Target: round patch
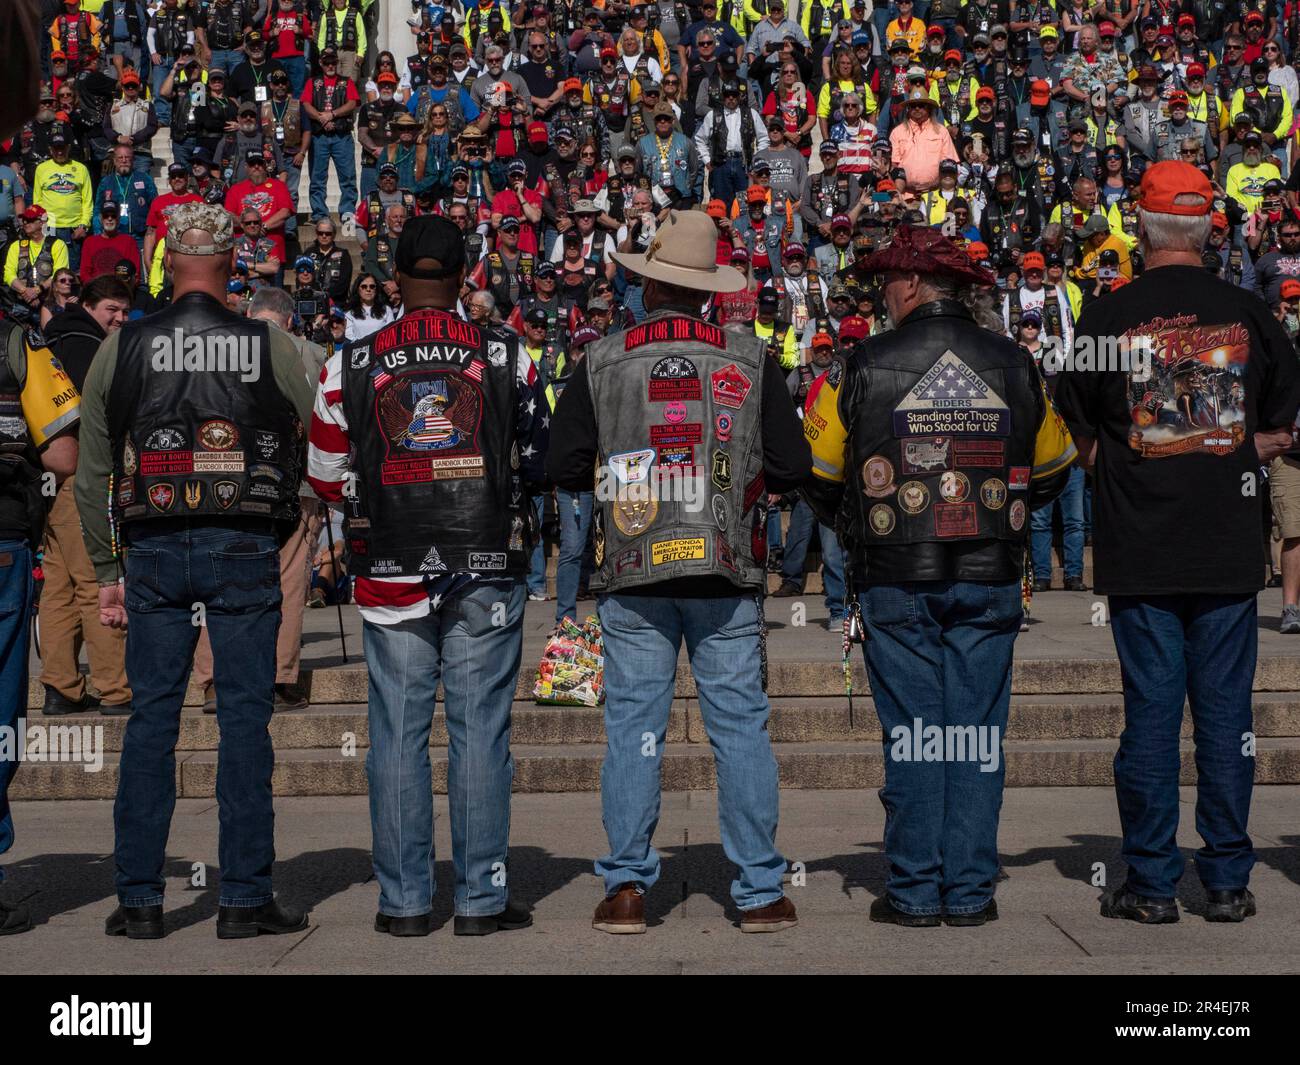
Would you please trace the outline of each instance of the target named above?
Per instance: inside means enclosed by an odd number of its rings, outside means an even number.
[[[899,505],[905,512],[911,515],[920,514],[930,503],[930,493],[926,485],[919,481],[909,481],[900,486],[898,499]]]
[[[733,417],[728,411],[718,411],[715,416],[715,434],[720,442],[730,442],[733,423]]]
[[[126,476],[134,476],[137,471],[138,466],[136,450],[129,439],[124,442],[123,453],[123,471]]]
[[[645,531],[658,516],[659,502],[650,496],[648,484],[621,486],[612,507],[615,526],[626,536],[636,536]]]
[[[966,475],[959,471],[946,471],[941,476],[939,484],[939,494],[946,501],[952,503],[960,502],[966,499],[970,491],[970,482]]]
[[[861,473],[864,486],[864,493],[870,497],[879,498],[892,494],[895,490],[893,465],[885,457],[877,455],[869,458],[864,462]]]
[[[726,532],[728,525],[728,511],[726,503],[722,496],[716,494],[712,497],[711,504],[712,513],[716,524],[720,531]]]
[[[985,507],[991,510],[1001,509],[1005,505],[1007,498],[1007,486],[1000,478],[991,478],[984,481],[980,488],[980,498]]]
[[[687,409],[685,403],[678,400],[674,400],[665,404],[664,411],[664,417],[667,422],[675,424],[679,423],[685,420],[687,416]]]
[[[887,504],[876,504],[869,511],[869,522],[872,532],[880,536],[888,535],[895,527],[896,519],[893,511]]]
[[[1018,499],[1012,502],[1009,512],[1009,517],[1010,525],[1013,530],[1018,531],[1024,526],[1025,521],[1026,509],[1024,501]]]
[[[216,451],[229,451],[238,444],[239,438],[238,432],[234,425],[227,421],[221,420],[214,420],[203,423],[198,432],[198,442],[204,449]]]

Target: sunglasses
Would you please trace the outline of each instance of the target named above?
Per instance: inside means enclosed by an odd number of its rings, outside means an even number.
[[[373,291],[377,289],[377,285],[373,283],[366,283],[358,286],[359,291]]]

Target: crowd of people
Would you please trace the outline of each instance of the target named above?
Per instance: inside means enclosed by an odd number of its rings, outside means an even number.
[[[691,317],[757,344],[802,416],[840,358],[900,324],[881,280],[898,234],[958,279],[979,324],[1030,351],[1052,396],[1061,368],[1044,354],[1074,341],[1147,266],[1140,227],[1143,180],[1159,163],[1180,161],[1204,178],[1209,231],[1197,256],[1203,271],[1262,298],[1292,343],[1300,331],[1300,81],[1300,9],[1294,4],[1052,0],[735,0],[446,4],[412,0],[407,46],[376,47],[385,0],[52,0],[47,4],[38,110],[0,153],[0,235],[6,315],[46,341],[79,392],[103,340],[144,315],[176,312],[176,256],[192,255],[168,231],[177,216],[224,248],[221,222],[190,207],[221,207],[233,220],[226,309],[295,338],[276,350],[320,384],[313,434],[318,462],[346,465],[346,415],[338,355],[368,365],[370,348],[395,348],[389,326],[411,314],[399,249],[414,218],[442,217],[461,234],[465,263],[454,311],[485,336],[512,335],[527,358],[520,380],[542,406],[537,441],[572,383],[596,396],[583,357],[647,318],[645,270],[673,226],[737,283],[692,285]],[[67,652],[45,659],[46,713],[131,711],[120,632],[90,633],[95,570],[74,530],[79,513],[68,481],[48,525],[45,602],[66,619]],[[1162,368],[1132,402],[1130,446],[1146,457],[1214,447],[1246,397],[1245,363],[1217,333],[1222,357],[1192,366],[1171,358],[1187,323],[1151,319]],[[336,532],[337,482],[317,472],[302,488],[293,550],[279,550],[285,612],[276,661],[276,707],[307,705],[296,679],[303,607],[350,595],[343,559],[359,553]],[[802,595],[813,538],[819,542],[829,629],[849,632],[857,603],[833,512],[816,510],[789,470],[787,492],[754,489],[767,503],[752,555],[784,597]],[[583,478],[530,478],[529,527],[557,533],[556,620],[574,616],[611,535]],[[1015,533],[1030,521],[1031,590],[1050,590],[1058,519],[1065,590],[1083,590],[1092,491],[1084,463],[1062,462],[1063,487],[1029,514],[1019,498],[1007,509]],[[1270,468],[1284,591],[1283,631],[1300,633],[1300,464],[1277,452]],[[965,474],[949,473],[939,535],[975,535]],[[402,611],[409,589],[368,560],[370,610]],[[527,546],[527,598],[548,599],[545,540],[510,536]],[[867,498],[891,496],[897,463],[872,455],[861,472]],[[713,374],[714,399],[738,409],[751,382],[734,364]],[[952,470],[952,455],[918,443],[900,465]],[[648,394],[672,403],[698,396],[666,370]],[[447,395],[426,395],[437,429],[413,421],[407,434],[443,432]],[[870,533],[892,535],[897,514],[877,503],[865,519]],[[78,626],[90,644],[93,696],[77,668]],[[694,455],[687,428],[659,427],[674,453]],[[725,493],[734,481],[725,446],[711,479]],[[995,478],[981,505],[1000,512],[1009,486]],[[211,656],[197,668],[213,713]],[[714,435],[729,444],[733,414],[721,411]],[[159,172],[159,137],[169,139],[171,162]],[[1069,412],[1084,425],[1089,414],[1076,392]],[[176,498],[150,495],[149,506],[170,511]],[[920,512],[931,498],[923,485],[910,496]],[[433,549],[420,572],[446,569]]]

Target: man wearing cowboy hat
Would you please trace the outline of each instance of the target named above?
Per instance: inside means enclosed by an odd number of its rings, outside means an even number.
[[[595,863],[607,894],[596,910],[593,928],[612,933],[645,932],[644,895],[660,876],[660,860],[651,843],[659,812],[661,764],[680,646],[685,638],[706,727],[716,754],[722,848],[740,870],[731,890],[743,932],[777,931],[795,924],[795,910],[781,889],[786,862],[774,846],[778,806],[777,768],[766,729],[769,708],[761,677],[763,650],[760,598],[765,587],[766,493],[790,491],[808,476],[809,457],[783,376],[759,340],[705,323],[699,313],[708,293],[735,293],[747,284],[740,270],[716,263],[715,225],[705,212],[671,211],[644,252],[617,252],[614,257],[626,271],[641,276],[647,317],[633,329],[590,343],[557,408],[546,472],[562,490],[581,492],[595,490],[593,578],[605,642],[607,752],[602,772],[603,818],[611,849]]]
[[[934,118],[939,103],[924,87],[916,87],[909,91],[904,101],[905,120],[894,126],[890,132],[893,164],[906,170],[908,188],[917,192],[925,192],[937,185],[939,164],[944,159],[957,160],[958,156],[948,130]]]
[[[1008,719],[1013,645],[1021,623],[1021,583],[1029,509],[1057,494],[1075,457],[1073,445],[1051,409],[1031,357],[1015,343],[978,325],[959,297],[965,285],[991,285],[995,278],[936,230],[902,224],[887,247],[867,257],[865,271],[882,276],[883,296],[894,330],[869,337],[820,379],[803,424],[813,447],[813,475],[804,492],[819,520],[838,529],[850,582],[849,608],[865,618],[865,655],[875,706],[885,734],[885,844],[890,870],[884,893],[871,907],[871,920],[908,926],[979,925],[998,916],[992,893],[998,872],[997,829],[1003,783],[1001,741]]]

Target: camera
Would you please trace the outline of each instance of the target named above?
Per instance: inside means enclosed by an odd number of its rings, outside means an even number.
[[[306,323],[308,323],[322,313],[319,301],[313,299],[308,300],[299,300],[295,301],[295,313]]]

